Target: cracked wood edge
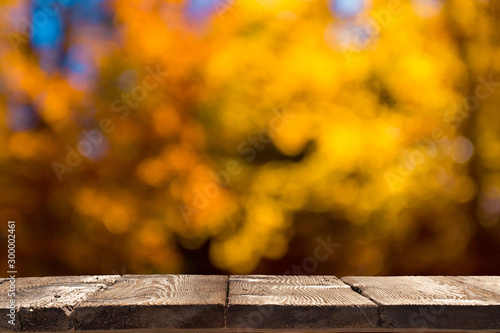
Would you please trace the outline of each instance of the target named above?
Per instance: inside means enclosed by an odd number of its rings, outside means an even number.
[[[0,329],[5,329],[17,331],[62,331],[74,328],[73,310],[82,302],[93,295],[107,288],[115,282],[118,276],[65,276],[59,277],[16,278],[15,283],[15,326],[9,324],[6,318],[12,312],[9,306],[12,298],[8,297],[10,283],[5,282],[0,285],[0,317],[5,320],[0,320]]]

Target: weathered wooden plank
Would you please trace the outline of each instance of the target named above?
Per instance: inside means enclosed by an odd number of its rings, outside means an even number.
[[[22,328],[26,331],[62,331],[74,328],[73,309],[91,295],[106,288],[113,283],[120,276],[67,276],[61,277],[19,278],[15,279],[15,297],[9,297],[10,281],[6,281],[0,284],[0,317],[4,320],[0,320],[0,328],[10,330],[18,331]],[[10,312],[9,303],[11,299],[15,299],[15,326],[10,325],[6,320]]]
[[[191,329],[220,328],[224,327],[224,311],[226,299],[228,276],[174,275],[151,275],[145,276],[135,275],[126,275],[117,280],[115,284],[101,293],[95,295],[75,309],[75,315],[78,325],[78,329],[87,330],[164,328],[175,329]]]
[[[389,328],[395,331],[476,330],[500,330],[500,276],[420,277],[347,277],[342,279],[352,287],[332,276],[231,276],[229,281],[227,276],[159,275],[127,275],[123,276],[95,276],[20,278],[16,279],[16,327],[9,326],[6,320],[0,321],[0,330],[46,331],[87,330],[99,330],[104,331],[120,329],[144,332],[209,330],[222,329],[226,331],[269,330],[336,331],[347,330],[378,331]],[[0,318],[8,319],[10,280],[0,279]]]
[[[226,317],[226,324],[228,328],[250,329],[307,329],[375,328],[378,320],[377,307],[373,302],[351,290],[349,286],[332,276],[272,276],[251,275],[247,276],[229,276],[229,292]]]
[[[483,289],[500,295],[500,276],[458,276],[453,278],[457,280],[468,285]]]
[[[500,328],[500,295],[477,287],[473,283],[465,284],[452,277],[426,276],[418,277],[343,277],[343,281],[349,284],[379,305],[381,327],[392,328],[433,329],[458,329],[462,330],[495,329]]]

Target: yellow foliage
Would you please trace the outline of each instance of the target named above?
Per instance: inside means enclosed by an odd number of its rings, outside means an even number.
[[[197,14],[194,1],[141,0],[109,2],[109,19],[66,27],[59,49],[51,53],[29,42],[15,47],[7,41],[0,41],[0,181],[15,192],[1,195],[0,216],[14,214],[25,223],[53,224],[39,235],[63,238],[72,256],[42,243],[57,264],[75,272],[84,271],[83,258],[95,257],[88,264],[105,274],[115,258],[127,257],[128,267],[138,272],[182,272],[208,267],[187,262],[191,250],[210,259],[210,267],[232,273],[274,272],[271,261],[287,264],[295,258],[313,256],[317,238],[329,235],[345,247],[323,264],[333,273],[365,274],[434,273],[437,264],[474,271],[466,262],[481,261],[480,252],[468,253],[470,245],[483,249],[481,239],[490,233],[489,243],[500,249],[500,142],[498,5],[492,1],[465,0],[416,2],[401,1],[396,11],[388,1],[365,1],[360,13],[344,14],[329,1],[244,0],[215,2]],[[0,8],[15,19],[29,12],[26,1],[8,1]],[[0,21],[0,28],[26,41],[17,19]],[[69,49],[78,43],[85,61],[72,67]],[[48,273],[35,267],[29,275]],[[36,259],[29,248],[23,257]],[[93,147],[87,156],[82,150],[85,145]],[[95,255],[109,249],[110,256]],[[83,80],[84,90],[73,81]],[[61,13],[73,10],[69,4]]]

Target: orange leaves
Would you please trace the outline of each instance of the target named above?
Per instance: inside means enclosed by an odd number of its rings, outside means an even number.
[[[55,219],[76,235],[67,241],[76,258],[66,254],[58,259],[72,268],[71,260],[81,260],[92,252],[85,247],[99,244],[130,260],[129,267],[143,272],[180,272],[187,261],[179,247],[208,252],[212,265],[227,272],[250,273],[267,260],[288,260],[285,255],[302,249],[289,245],[295,232],[298,244],[315,232],[338,231],[338,242],[349,243],[349,252],[358,254],[351,263],[346,253],[327,265],[366,274],[386,274],[392,265],[385,260],[393,243],[414,247],[427,220],[447,227],[433,230],[445,240],[426,241],[425,253],[414,257],[423,268],[433,264],[430,254],[456,241],[460,246],[448,259],[456,260],[473,234],[470,220],[480,211],[482,228],[499,225],[500,207],[498,81],[500,54],[492,11],[485,11],[486,3],[458,0],[420,6],[405,2],[369,1],[353,19],[330,14],[326,1],[278,0],[221,0],[203,22],[187,17],[188,2],[156,0],[111,1],[112,18],[105,22],[83,22],[79,33],[68,29],[59,67],[49,74],[43,71],[36,53],[12,50],[6,41],[0,41],[1,111],[17,103],[31,106],[37,121],[30,126],[10,126],[20,115],[11,109],[0,123],[0,181],[19,184],[16,197],[37,192],[40,203],[50,197],[52,208],[39,208],[44,219]],[[51,161],[65,159],[67,146],[78,152],[79,135],[100,127],[104,153],[95,159],[80,152],[81,161],[61,183],[50,170]],[[77,53],[76,60],[93,60],[76,64],[71,76],[65,59],[70,49]],[[46,233],[64,237],[63,228],[55,227]],[[42,171],[16,170],[20,162]],[[102,257],[102,267],[114,265],[112,257]],[[79,79],[93,81],[78,92]],[[16,208],[15,213],[29,220],[28,213]],[[391,10],[388,4],[401,4],[401,10]],[[448,216],[468,215],[457,222]],[[85,75],[85,66],[90,66],[92,75]]]
[[[181,124],[179,113],[175,110],[171,108],[167,108],[163,107],[158,109],[154,111],[152,116],[154,131],[161,137],[167,138],[173,136],[177,134],[180,128]]]

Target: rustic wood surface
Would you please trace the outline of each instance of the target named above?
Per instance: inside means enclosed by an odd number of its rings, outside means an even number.
[[[227,313],[227,328],[281,329],[320,329],[329,327],[334,328],[375,328],[378,320],[377,311],[377,306],[371,301],[355,292],[348,286],[334,276],[229,276],[229,293]]]
[[[500,295],[500,277],[496,276],[460,276],[454,278],[470,286],[480,288],[494,293]]]
[[[114,283],[119,276],[70,276],[68,277],[16,278],[16,285],[15,298],[17,311],[16,316],[16,321],[17,325],[13,327],[7,323],[7,316],[10,298],[8,296],[10,284],[7,280],[0,284],[0,316],[3,320],[0,321],[0,329],[20,330],[21,328],[26,331],[63,331],[73,328],[72,317],[73,310],[75,306],[94,294],[105,289],[110,285]]]
[[[23,278],[16,278],[16,327],[8,324],[10,280],[0,279],[0,331],[20,331],[59,332],[74,330],[128,332],[193,332],[199,330],[218,332],[287,331],[320,331],[325,332],[346,331],[379,332],[383,331],[406,332],[451,332],[480,331],[500,333],[500,276],[445,277],[441,276],[413,277],[346,277],[341,279],[331,276],[265,276],[259,275],[237,276],[161,275],[113,275],[109,276],[86,276]]]
[[[461,277],[426,276],[422,277],[345,277],[341,279],[350,285],[356,290],[379,305],[380,321],[380,326],[388,328],[445,329],[477,330],[482,329],[500,329],[500,294],[476,286],[474,279],[468,280]],[[490,283],[498,287],[500,283],[500,277],[491,277],[481,282],[482,286]]]
[[[82,303],[75,311],[75,315],[78,328],[86,330],[107,329],[154,328],[224,328],[224,312],[227,290],[227,276],[166,275],[151,275],[147,276],[127,275],[117,280],[111,287]]]

